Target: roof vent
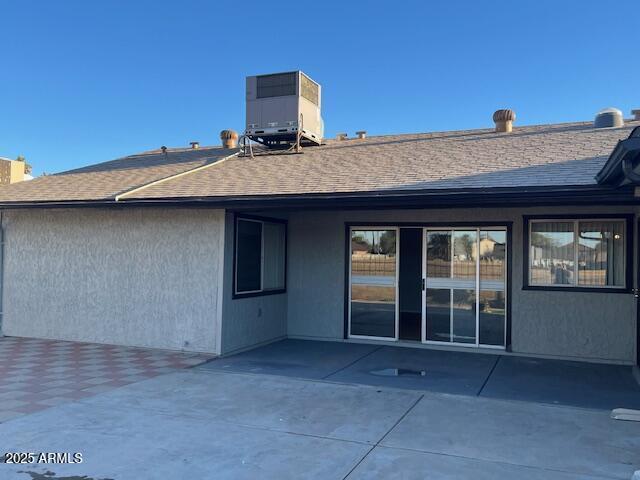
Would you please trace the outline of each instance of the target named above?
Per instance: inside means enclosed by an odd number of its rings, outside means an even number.
[[[356,134],[359,140],[360,139],[365,139],[367,134],[367,132],[365,131],[357,131]]]
[[[237,147],[238,135],[234,130],[223,130],[220,132],[220,136],[222,143],[222,147],[229,149]]]
[[[619,127],[624,126],[624,122],[622,112],[618,109],[611,107],[599,111],[595,117],[594,126],[596,128]]]
[[[635,110],[631,110],[631,114],[634,115],[634,120],[636,121],[640,120],[640,109],[633,109]]]
[[[200,147],[200,146],[199,142],[195,141],[190,142],[191,149],[199,149]]]
[[[493,120],[495,123],[495,132],[501,132],[508,133],[512,131],[513,122],[516,118],[516,115],[514,111],[509,109],[501,109],[494,112],[493,116]]]
[[[343,141],[348,139],[348,134],[346,133],[337,133],[336,135],[336,139],[339,141]]]

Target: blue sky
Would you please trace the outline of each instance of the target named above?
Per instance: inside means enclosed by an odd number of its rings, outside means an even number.
[[[164,145],[185,146],[193,139],[205,144],[217,144],[219,131],[225,128],[244,129],[244,76],[255,74],[301,69],[323,85],[323,113],[327,136],[364,129],[375,134],[489,127],[494,109],[508,107],[517,111],[517,125],[592,119],[598,109],[615,105],[628,115],[630,108],[640,108],[640,61],[635,60],[640,13],[639,1],[530,1],[312,2],[114,1],[0,1],[0,156],[25,155],[37,174],[57,172]]]

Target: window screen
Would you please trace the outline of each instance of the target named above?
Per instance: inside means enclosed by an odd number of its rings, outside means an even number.
[[[296,83],[297,75],[295,71],[291,73],[287,73],[270,75],[258,76],[257,79],[257,98],[262,98],[293,95],[296,95]]]

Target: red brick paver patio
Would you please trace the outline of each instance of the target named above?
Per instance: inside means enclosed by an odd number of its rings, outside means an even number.
[[[0,422],[48,408],[59,404],[92,396],[129,384],[180,369],[191,367],[204,362],[213,357],[208,355],[106,345],[26,338],[0,337]]]

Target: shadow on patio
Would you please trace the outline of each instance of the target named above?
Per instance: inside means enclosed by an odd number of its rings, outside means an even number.
[[[353,384],[358,384],[542,403],[595,409],[640,408],[640,387],[633,377],[631,367],[491,354],[350,343],[296,340],[284,340],[269,345],[228,357],[215,359],[196,368],[219,371],[266,374]]]

